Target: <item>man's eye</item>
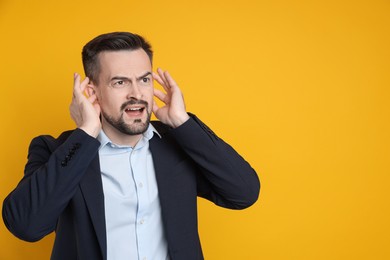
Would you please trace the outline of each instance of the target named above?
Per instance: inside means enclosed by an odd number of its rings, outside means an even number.
[[[118,81],[114,81],[112,84],[113,87],[121,87],[126,86],[127,82],[124,80],[116,80]]]
[[[150,81],[150,78],[144,78],[143,77],[142,82],[147,83]]]

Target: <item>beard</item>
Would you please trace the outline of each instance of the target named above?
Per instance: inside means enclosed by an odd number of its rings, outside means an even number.
[[[150,121],[151,117],[151,113],[148,108],[148,103],[145,101],[140,101],[130,100],[122,105],[121,107],[121,111],[123,111],[120,117],[116,119],[114,117],[107,114],[103,111],[101,111],[101,113],[104,119],[112,126],[120,132],[124,134],[131,135],[137,135],[145,133],[148,128]],[[136,119],[131,123],[130,124],[125,122],[124,119],[124,110],[127,105],[131,105],[133,104],[144,104],[147,115],[145,122],[142,122],[142,119]]]

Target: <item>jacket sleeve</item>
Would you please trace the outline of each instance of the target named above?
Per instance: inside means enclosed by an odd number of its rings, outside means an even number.
[[[178,128],[171,130],[172,135],[187,154],[198,166],[202,170],[198,176],[198,196],[205,198],[220,206],[233,209],[242,209],[250,206],[257,201],[260,190],[260,181],[254,169],[229,145],[220,138],[194,115],[190,114],[191,118]]]
[[[76,129],[58,148],[55,144],[56,140],[52,137],[42,136],[34,138],[30,144],[28,156],[28,161],[25,167],[24,177],[17,186],[7,197],[3,203],[3,208],[2,212],[5,225],[13,234],[21,239],[32,242],[39,240],[48,234],[55,230],[56,225],[58,218],[74,194],[78,185],[91,161],[97,154],[100,143],[94,138],[90,136],[80,129]]]

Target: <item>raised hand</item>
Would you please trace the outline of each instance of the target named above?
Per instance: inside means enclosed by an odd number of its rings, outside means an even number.
[[[99,116],[100,114],[100,107],[97,101],[97,97],[91,90],[87,91],[89,80],[87,77],[80,83],[80,75],[76,73],[74,75],[74,81],[73,96],[72,101],[69,108],[70,110],[70,114],[75,123],[77,127],[83,130],[88,134],[94,137],[97,137],[99,133],[101,128],[101,124]]]
[[[179,126],[189,119],[189,116],[186,111],[184,99],[181,91],[177,84],[173,79],[168,72],[157,68],[157,73],[153,73],[153,77],[164,89],[166,93],[157,89],[154,89],[154,95],[166,105],[159,107],[155,101],[153,107],[153,112],[158,119],[162,122],[174,128]]]

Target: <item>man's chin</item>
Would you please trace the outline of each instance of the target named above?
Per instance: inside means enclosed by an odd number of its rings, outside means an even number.
[[[130,135],[135,135],[142,134],[147,131],[148,127],[149,127],[150,119],[146,118],[143,119],[139,118],[140,119],[135,119],[131,121],[131,122],[124,125],[126,129],[126,133]]]
[[[140,121],[141,122],[134,122],[133,124],[129,125],[127,125],[126,129],[126,133],[129,135],[137,135],[145,133],[148,128],[149,124],[149,123],[144,122]]]
[[[149,125],[150,119],[146,118],[142,118],[130,119],[125,117],[121,117],[121,118],[116,120],[112,117],[108,116],[103,113],[103,116],[106,122],[123,134],[132,135],[137,135],[142,134],[147,130]]]

